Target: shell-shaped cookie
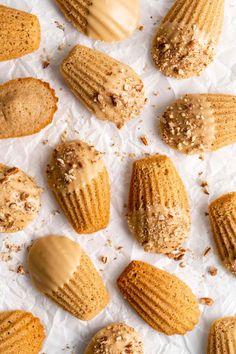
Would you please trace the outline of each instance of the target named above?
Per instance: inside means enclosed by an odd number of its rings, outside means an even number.
[[[93,318],[101,312],[105,308],[109,301],[109,296],[101,277],[90,259],[77,243],[64,236],[54,236],[42,237],[36,241],[31,248],[28,255],[28,264],[30,276],[35,286],[42,292],[71,314],[82,320],[89,320]]]
[[[50,162],[47,168],[48,183],[55,195],[66,216],[73,227],[79,233],[92,233],[97,231],[106,227],[109,221],[110,215],[110,186],[108,173],[102,159],[102,154],[93,147],[81,141],[70,141],[58,145],[54,151]]]
[[[187,194],[185,188],[181,179],[171,160],[167,156],[155,155],[134,162],[131,180],[128,207],[128,223],[130,230],[144,248],[144,250],[149,252],[166,253],[172,252],[182,245],[186,238],[190,229],[190,212]]]
[[[214,321],[212,325],[209,333],[208,342],[207,354],[236,354],[236,317],[224,317]]]
[[[13,311],[6,311],[0,312],[0,354],[37,354],[41,351],[45,335],[43,326],[38,318],[34,317],[32,313],[19,310]]]
[[[86,350],[84,354],[103,354],[107,353],[112,354],[130,353],[137,354],[144,354],[144,346],[142,341],[138,333],[131,327],[123,323],[114,323],[102,329],[94,335]]]
[[[132,0],[132,2],[124,0],[115,0],[109,1],[105,0],[56,0],[61,10],[65,16],[79,31],[96,40],[99,40],[107,42],[121,41],[131,35],[137,27],[140,19],[140,0]]]
[[[208,151],[215,151],[223,147],[236,142],[236,96],[221,94],[186,94],[169,106],[161,118],[160,123],[160,131],[162,139],[171,147],[183,153],[188,154],[202,153]]]
[[[225,267],[230,271],[236,276],[236,192],[232,192],[224,195],[220,197],[211,203],[209,207],[209,216],[214,239],[216,244],[219,256]]]
[[[189,287],[182,281],[175,276],[165,271],[159,269],[147,263],[140,261],[132,261],[120,276],[117,282],[119,288],[124,297],[142,318],[142,319],[154,329],[167,335],[182,334],[192,330],[199,320],[200,313],[198,303],[196,298]]]
[[[13,233],[24,229],[34,220],[38,213],[40,208],[40,197],[42,190],[36,183],[36,181],[21,170],[19,168],[6,166],[7,165],[0,164],[0,233]]]
[[[176,0],[159,27],[154,39],[152,49],[152,54],[154,62],[157,67],[164,75],[181,79],[185,79],[191,77],[200,75],[213,60],[221,33],[224,19],[224,0]]]
[[[7,7],[3,5],[0,5],[0,47],[0,62],[20,57],[33,52],[39,48],[40,42],[40,25],[37,17],[34,15],[12,8]]]
[[[57,109],[57,102],[58,100],[55,95],[55,91],[51,88],[48,83],[42,81],[34,78],[20,78],[18,79],[9,81],[1,85],[0,86],[0,139],[30,135],[38,132],[51,122]]]
[[[144,91],[144,86],[142,81],[132,68],[114,59],[103,53],[86,47],[81,45],[76,45],[64,60],[61,66],[61,72],[73,92],[91,112],[95,114],[99,119],[111,121],[115,123],[119,129],[130,119],[137,116],[141,113],[145,102]]]

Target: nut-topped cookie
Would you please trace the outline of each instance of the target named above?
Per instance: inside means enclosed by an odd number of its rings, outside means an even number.
[[[40,208],[40,196],[43,190],[37,185],[35,180],[27,175],[21,170],[19,168],[6,166],[7,165],[0,164],[0,233],[13,233],[24,229],[34,220],[38,213]]]
[[[236,317],[231,317],[225,317],[218,319],[212,323],[208,338],[207,354],[236,354]]]
[[[110,213],[110,190],[109,177],[102,158],[102,153],[98,152],[95,148],[82,141],[69,141],[58,145],[53,152],[52,157],[47,169],[48,182],[57,199],[69,221],[77,233],[92,233],[106,227],[109,221]]]
[[[81,45],[76,45],[64,60],[61,66],[61,72],[73,92],[91,112],[95,114],[97,118],[113,122],[120,128],[130,119],[140,115],[145,103],[144,90],[144,85],[142,81],[132,68],[114,59],[103,53]]]

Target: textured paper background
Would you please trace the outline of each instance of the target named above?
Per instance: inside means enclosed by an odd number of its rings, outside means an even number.
[[[102,270],[102,274],[111,294],[111,302],[105,311],[92,321],[82,322],[66,313],[32,287],[28,275],[20,275],[8,270],[25,261],[26,251],[12,254],[13,259],[8,263],[0,262],[0,310],[20,308],[31,311],[41,318],[46,328],[47,336],[43,350],[45,354],[73,353],[82,354],[87,341],[100,328],[114,321],[124,321],[138,330],[145,340],[145,354],[204,354],[206,347],[207,335],[211,321],[223,315],[236,315],[236,281],[219,263],[212,240],[208,219],[205,215],[209,201],[226,192],[236,190],[236,145],[225,148],[216,153],[207,155],[203,162],[198,156],[188,157],[173,151],[161,142],[157,132],[158,116],[173,99],[186,92],[236,93],[235,81],[236,77],[236,0],[227,0],[224,30],[216,59],[201,77],[178,82],[164,77],[153,66],[149,52],[151,40],[157,23],[162,17],[173,1],[169,0],[142,0],[142,22],[144,28],[143,32],[138,31],[129,39],[120,43],[111,45],[92,41],[76,31],[64,18],[57,8],[53,0],[2,0],[1,3],[34,13],[39,17],[42,28],[41,48],[35,53],[17,60],[0,63],[0,83],[14,78],[32,76],[48,81],[54,87],[59,98],[59,109],[52,124],[38,134],[28,137],[0,141],[1,163],[19,167],[36,178],[39,184],[45,188],[42,199],[42,206],[39,216],[25,231],[10,235],[1,234],[0,243],[1,251],[5,251],[4,242],[29,245],[33,239],[52,233],[64,234],[80,243],[92,258],[98,268]],[[128,231],[125,218],[127,197],[132,161],[128,154],[133,153],[138,157],[145,153],[157,153],[167,153],[173,160],[186,185],[191,202],[192,214],[192,231],[185,246],[191,249],[193,253],[188,253],[186,268],[180,268],[178,263],[163,256],[144,253]],[[68,129],[68,138],[81,138],[93,144],[100,150],[105,152],[105,159],[110,175],[112,192],[111,209],[111,220],[108,228],[93,235],[78,236],[69,225],[62,213],[53,215],[58,206],[48,189],[45,180],[45,168],[53,147],[60,139],[60,135]],[[64,83],[59,72],[59,65],[70,48],[77,43],[82,43],[101,50],[130,65],[140,74],[145,83],[146,93],[149,100],[141,117],[131,121],[120,131],[114,125],[100,121],[86,111],[70,92]],[[213,307],[201,306],[202,316],[199,324],[193,331],[185,336],[167,337],[150,329],[122,299],[116,287],[116,278],[131,259],[142,259],[177,275],[191,286],[197,297],[211,297],[216,301]],[[200,188],[198,174],[203,171],[202,179],[209,182],[210,197],[203,193]],[[51,65],[42,70],[41,56],[45,57],[51,56]],[[219,269],[217,277],[211,277],[207,272],[208,267],[214,265]],[[144,134],[150,138],[150,145],[146,147],[141,143],[139,137]],[[213,246],[213,252],[207,257],[201,257],[206,246]],[[65,25],[65,32],[56,27],[55,20]],[[98,258],[108,256],[108,263],[104,265]],[[112,241],[113,247],[105,246],[108,239]],[[57,48],[60,44],[66,45],[60,52]],[[120,252],[115,248],[120,246],[125,247]],[[42,143],[46,138],[49,142],[46,146]],[[152,93],[158,91],[161,94],[157,97]]]

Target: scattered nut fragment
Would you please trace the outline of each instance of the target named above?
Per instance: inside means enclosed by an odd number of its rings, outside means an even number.
[[[25,273],[25,271],[22,265],[19,265],[17,268],[16,272],[19,274],[20,274],[24,275]]]
[[[143,31],[144,30],[144,26],[142,25],[140,25],[138,29],[140,30],[138,31]]]
[[[214,300],[210,298],[204,297],[202,298],[200,298],[199,301],[200,304],[208,306],[212,306],[214,304]]]
[[[101,261],[104,265],[105,264],[108,262],[108,257],[106,256],[101,256]]]
[[[210,266],[208,270],[208,273],[212,276],[216,276],[218,272],[218,269],[216,267],[212,266]]]
[[[147,136],[145,135],[143,136],[141,136],[140,139],[145,146],[148,146],[149,145],[149,141]]]
[[[209,255],[210,251],[211,253],[212,248],[210,246],[208,247],[204,250],[203,255],[204,257]]]
[[[57,28],[63,31],[65,31],[65,26],[58,21],[56,20],[53,22],[55,23]]]
[[[202,187],[202,191],[206,194],[209,195],[210,194],[209,191],[209,186],[207,181],[202,181],[200,185]]]

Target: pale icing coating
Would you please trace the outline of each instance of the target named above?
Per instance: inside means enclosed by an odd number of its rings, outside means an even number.
[[[54,292],[61,288],[70,281],[79,266],[82,253],[83,252],[79,244],[64,236],[50,235],[36,240],[29,252],[28,259],[28,265],[31,278],[35,286],[44,293],[50,296]]]
[[[216,132],[214,109],[211,104],[206,95],[189,94],[182,97],[169,106],[161,118],[160,125],[162,139],[170,146],[184,153],[189,154],[200,153],[206,151],[210,151],[215,140]]]
[[[78,190],[83,186],[90,184],[92,180],[97,178],[101,172],[106,168],[102,159],[102,153],[98,152],[95,148],[82,141],[70,141],[58,145],[54,151],[50,162],[47,168],[48,181],[50,186],[54,190],[58,190],[63,189],[63,191],[72,192]]]
[[[144,346],[142,341],[138,333],[132,328],[122,323],[117,323],[108,326],[100,330],[92,339],[89,345],[85,351],[85,354],[144,354]]]
[[[15,167],[12,168],[6,165],[0,164],[0,232],[16,232],[25,228],[35,218],[39,211],[40,207],[40,197],[42,190],[36,183],[35,180],[27,175],[21,170]]]

